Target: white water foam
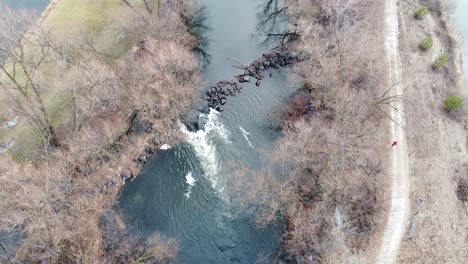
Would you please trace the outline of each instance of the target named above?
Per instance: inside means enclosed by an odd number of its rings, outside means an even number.
[[[193,177],[192,172],[190,172],[184,177],[186,178],[186,182],[188,185],[188,187],[186,193],[183,195],[187,198],[185,199],[189,199],[191,194],[192,189],[194,186],[197,180]]]
[[[167,144],[163,144],[160,148],[162,150],[166,150],[171,149],[171,146]]]
[[[240,129],[245,139],[248,143],[250,147],[255,148],[250,141],[248,137],[251,134],[242,127],[240,127]]]
[[[219,166],[216,154],[216,145],[212,142],[215,135],[219,136],[224,142],[229,143],[229,133],[219,119],[220,113],[213,109],[212,108],[208,114],[201,114],[200,117],[206,120],[205,129],[194,132],[189,131],[184,125],[181,125],[181,130],[186,136],[187,140],[193,147],[203,167],[205,174],[211,182],[214,189],[222,193],[222,189],[219,189]]]

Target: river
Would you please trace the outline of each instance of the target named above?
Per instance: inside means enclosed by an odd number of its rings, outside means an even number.
[[[227,178],[234,164],[243,164],[255,170],[261,168],[266,161],[265,154],[273,146],[276,139],[280,136],[279,132],[271,128],[271,119],[278,107],[298,88],[288,84],[285,73],[286,69],[272,71],[273,77],[264,79],[260,87],[256,87],[254,83],[243,85],[242,93],[234,97],[229,97],[222,113],[214,111],[200,115],[200,120],[205,124],[203,130],[191,131],[181,124],[181,129],[187,138],[186,143],[158,153],[147,163],[141,175],[124,187],[118,202],[118,207],[134,234],[143,238],[157,232],[180,241],[180,251],[175,263],[255,263],[260,258],[268,260],[279,247],[281,232],[280,227],[270,227],[258,229],[252,221],[252,216],[240,212],[228,193]],[[260,12],[269,3],[276,5],[279,0],[200,0],[207,16],[209,46],[207,52],[212,56],[203,73],[207,86],[221,80],[230,80],[233,76],[243,72],[232,65],[249,64],[272,47],[263,43],[264,37],[258,34],[259,25],[263,21]],[[4,3],[15,8],[26,8],[35,9],[40,14],[46,7],[49,0],[0,0],[0,4]],[[284,25],[280,20],[270,20],[264,26],[269,28]]]
[[[36,11],[39,15],[42,11],[44,11],[48,4],[49,4],[50,0],[0,0],[0,5],[5,4],[10,7],[17,8],[23,8],[32,9]]]
[[[462,44],[462,49],[464,66],[465,78],[465,87],[468,87],[468,22],[467,18],[468,14],[468,0],[455,0],[456,6],[456,10],[455,8],[453,15],[452,13],[452,18],[457,29],[463,40],[461,44]]]
[[[273,71],[274,77],[264,79],[259,88],[253,84],[243,85],[242,93],[235,97],[230,97],[221,114],[213,111],[200,117],[206,124],[204,130],[190,132],[186,127],[182,128],[187,137],[187,143],[157,154],[148,162],[141,175],[125,187],[119,200],[119,204],[125,218],[133,228],[133,232],[142,236],[149,235],[154,232],[159,232],[180,242],[180,251],[176,263],[254,263],[261,257],[267,257],[278,248],[281,229],[272,227],[257,230],[250,216],[239,213],[236,207],[236,201],[231,200],[226,181],[232,164],[243,163],[254,169],[260,169],[265,161],[265,152],[272,148],[280,133],[270,127],[272,115],[280,105],[296,88],[287,84],[284,70],[280,73]],[[231,65],[248,64],[270,48],[261,44],[264,37],[257,35],[257,26],[260,22],[258,13],[269,2],[274,3],[278,1],[238,0],[201,0],[208,17],[207,24],[211,29],[208,33],[210,44],[208,49],[211,59],[204,71],[204,77],[208,86],[219,80],[228,80],[233,76],[243,72]]]

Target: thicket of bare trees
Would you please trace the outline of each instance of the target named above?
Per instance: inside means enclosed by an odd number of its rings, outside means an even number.
[[[5,231],[20,226],[24,236],[18,251],[9,261],[17,263],[164,263],[176,256],[176,243],[156,235],[145,241],[136,240],[119,228],[109,228],[104,219],[109,207],[113,205],[121,182],[120,174],[137,172],[138,167],[134,161],[146,146],[177,139],[174,129],[181,115],[193,104],[199,83],[199,66],[196,54],[191,52],[197,40],[189,31],[183,18],[197,14],[196,3],[180,0],[176,1],[157,1],[158,12],[154,12],[154,1],[146,1],[146,8],[130,7],[122,2],[121,15],[108,22],[123,36],[136,44],[119,58],[108,56],[93,36],[83,36],[74,43],[57,37],[30,21],[27,14],[19,14],[7,9],[1,11],[0,31],[0,85],[2,106],[20,116],[23,125],[41,134],[42,147],[26,160],[15,160],[9,155],[0,156],[0,228]],[[145,133],[134,132],[132,121],[136,118],[146,126]],[[58,111],[60,118],[53,118]]]
[[[259,174],[244,169],[236,172],[232,183],[234,194],[247,206],[255,206],[257,222],[262,226],[278,220],[286,220],[287,229],[283,237],[283,252],[281,258],[298,263],[365,263],[366,250],[372,246],[368,243],[379,228],[385,196],[384,161],[386,148],[381,139],[386,137],[388,120],[386,113],[390,104],[400,98],[387,96],[390,87],[386,87],[385,60],[380,31],[383,25],[383,6],[379,1],[345,0],[315,0],[311,1],[291,0],[287,2],[289,16],[297,26],[301,38],[291,45],[310,54],[312,59],[297,66],[296,70],[304,79],[306,88],[310,93],[298,93],[291,101],[284,114],[283,138],[279,140],[277,148],[272,155],[272,166]]]

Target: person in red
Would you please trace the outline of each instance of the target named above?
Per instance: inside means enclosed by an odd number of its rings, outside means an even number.
[[[392,146],[393,148],[393,146],[397,146],[398,142],[397,141],[393,141]]]

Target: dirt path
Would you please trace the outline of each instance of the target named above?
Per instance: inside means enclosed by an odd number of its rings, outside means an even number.
[[[410,180],[410,200],[411,208],[407,223],[412,223],[410,228],[402,241],[397,262],[416,264],[439,263],[468,263],[468,204],[459,200],[457,194],[459,179],[468,176],[468,121],[465,110],[450,114],[445,111],[443,101],[450,95],[458,95],[468,99],[468,92],[463,87],[463,79],[459,79],[461,71],[460,54],[457,47],[456,34],[451,27],[447,11],[446,1],[418,0],[398,0],[398,6],[400,29],[400,42],[399,49],[401,61],[402,82],[404,87],[405,108],[406,118],[406,134],[408,141]],[[434,72],[431,66],[435,59],[442,52],[450,54],[449,64],[443,69]],[[421,20],[414,19],[414,13],[422,4],[433,3],[429,14]],[[423,52],[419,49],[418,43],[429,35],[433,36],[433,49]]]
[[[398,146],[392,148],[392,188],[391,207],[380,250],[376,263],[394,263],[397,258],[402,238],[405,230],[409,208],[409,202],[408,155],[405,130],[405,117],[403,109],[403,103],[400,101],[394,103],[390,113],[393,120],[391,123],[391,129],[393,140],[398,140]],[[398,13],[397,0],[386,0],[385,7],[386,25],[387,29],[386,44],[387,56],[388,56],[390,80],[393,87],[392,95],[403,95],[403,86],[401,83],[401,74],[399,52],[399,36]]]

